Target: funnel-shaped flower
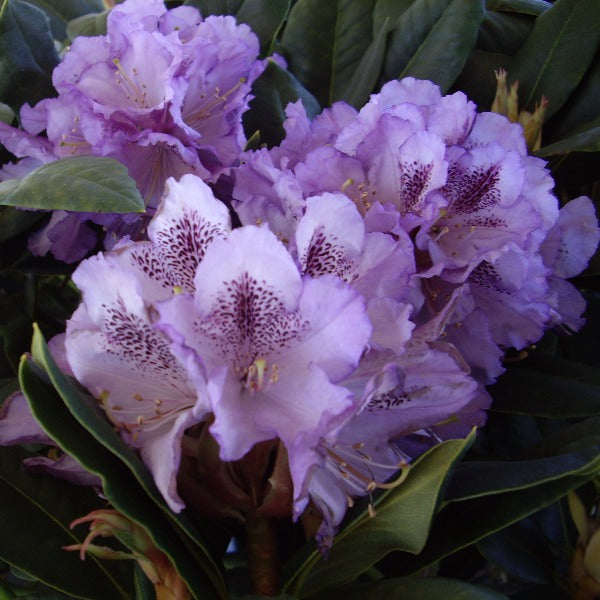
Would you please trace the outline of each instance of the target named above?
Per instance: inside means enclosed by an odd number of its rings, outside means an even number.
[[[362,298],[336,276],[326,275],[317,279],[303,278],[290,254],[269,230],[248,226],[233,231],[228,238],[215,240],[208,248],[196,272],[194,296],[180,295],[158,305],[160,316],[159,327],[172,338],[176,354],[191,349],[206,370],[215,420],[210,430],[219,443],[223,460],[239,460],[256,442],[279,437],[286,446],[297,500],[309,467],[318,459],[314,449],[321,438],[334,428],[355,408],[351,394],[337,383],[351,372],[358,362],[371,331]]]

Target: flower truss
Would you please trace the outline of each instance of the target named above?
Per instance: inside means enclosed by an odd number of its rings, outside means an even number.
[[[269,516],[297,519],[309,507],[319,513],[318,544],[326,552],[352,499],[401,482],[403,469],[415,456],[444,439],[460,437],[484,423],[490,399],[484,387],[503,373],[502,358],[507,348],[522,349],[540,338],[547,327],[560,326],[573,331],[581,326],[584,301],[567,279],[583,270],[600,238],[591,200],[582,196],[559,209],[546,163],[527,154],[521,127],[494,113],[479,113],[462,92],[443,96],[434,84],[409,78],[388,83],[359,111],[339,102],[309,121],[300,102],[288,105],[282,145],[242,153],[241,113],[247,108],[249,85],[261,70],[255,36],[226,16],[201,19],[196,9],[181,7],[167,12],[159,1],[128,0],[110,13],[107,36],[76,40],[53,76],[58,96],[21,111],[25,133],[2,127],[3,143],[19,156],[43,162],[80,152],[113,157],[127,165],[154,214],[146,229],[113,227],[113,235],[129,232],[109,250],[82,261],[72,276],[83,301],[53,346],[56,360],[99,400],[107,416],[129,445],[138,450],[170,508],[177,513],[184,508],[245,521],[258,510]],[[16,398],[4,408],[2,444],[36,435]],[[34,243],[60,256],[53,230],[79,215],[56,215]],[[226,170],[232,179],[235,219],[210,186]],[[76,261],[89,246],[74,245],[61,256]],[[239,464],[249,467],[244,477],[237,477]],[[275,464],[265,485],[266,464]]]
[[[24,104],[20,117],[23,131],[0,124],[0,142],[18,157],[27,157],[14,168],[4,169],[3,179],[21,176],[36,166],[69,156],[88,155],[112,157],[124,163],[139,188],[151,215],[159,203],[166,179],[194,173],[206,181],[214,181],[236,161],[245,141],[241,118],[248,105],[250,85],[263,70],[263,62],[257,60],[259,41],[246,25],[237,25],[232,16],[212,16],[202,19],[197,9],[186,6],[166,11],[162,0],[130,0],[110,12],[105,36],[77,37],[52,76],[58,96],[40,101],[34,108]],[[109,230],[106,243],[110,245],[125,234],[139,237],[146,223],[139,215],[94,215],[56,211],[47,226],[31,239],[30,248],[37,255],[51,251],[59,260],[77,262],[96,244],[96,235],[86,222],[95,222]]]

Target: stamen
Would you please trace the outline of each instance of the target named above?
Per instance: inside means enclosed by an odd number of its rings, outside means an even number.
[[[211,116],[211,110],[220,104],[225,104],[229,96],[235,92],[238,88],[246,82],[246,78],[242,77],[231,89],[224,93],[221,93],[219,87],[215,87],[215,95],[214,99],[195,113],[185,118],[186,122],[193,122],[202,119],[207,118]]]

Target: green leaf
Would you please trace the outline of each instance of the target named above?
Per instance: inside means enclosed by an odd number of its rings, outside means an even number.
[[[0,11],[0,100],[6,103],[16,112],[25,101],[32,105],[44,98],[56,95],[51,79],[52,72],[59,59],[50,30],[47,16],[38,8],[20,0],[2,0]]]
[[[427,544],[418,557],[405,554],[396,556],[401,573],[414,573],[437,561],[490,535],[556,501],[570,491],[590,480],[594,475],[586,474],[579,476],[570,476],[536,487],[449,504],[440,513],[433,524]],[[595,474],[600,470],[600,465],[596,463]]]
[[[373,30],[372,35],[375,39],[383,28],[387,34],[395,28],[400,17],[410,6],[416,0],[376,0],[375,6],[373,10]]]
[[[439,85],[446,92],[458,76],[463,68],[469,55],[475,44],[478,30],[484,15],[482,0],[416,0],[401,16],[390,40],[384,68],[384,75],[387,80],[409,76],[430,80]]]
[[[531,33],[535,20],[532,16],[519,13],[506,13],[498,11],[487,10],[478,35],[477,44],[477,48],[484,51],[510,55],[514,55],[523,45]]]
[[[72,455],[89,471],[101,477],[104,494],[114,507],[125,516],[144,527],[157,547],[167,555],[189,588],[195,598],[225,598],[225,593],[215,584],[219,579],[219,572],[207,572],[205,557],[199,556],[197,548],[182,538],[180,532],[173,528],[173,521],[168,519],[166,505],[162,510],[150,499],[133,474],[119,459],[100,443],[74,418],[54,389],[44,381],[43,373],[38,366],[30,362],[24,357],[20,364],[19,377],[22,391],[27,398],[33,414],[47,434],[66,452]]]
[[[595,122],[599,124],[590,126],[590,128],[565,139],[559,141],[542,147],[535,153],[537,156],[546,157],[573,152],[596,152],[600,151],[600,119]]]
[[[37,223],[43,217],[40,213],[20,210],[10,206],[0,207],[0,242],[4,242],[11,239],[16,236],[25,231]]]
[[[492,10],[506,12],[511,12],[524,14],[528,14],[534,16],[539,16],[553,5],[545,0],[487,0],[486,5],[487,10]]]
[[[547,540],[530,525],[526,519],[508,528],[485,538],[478,543],[477,547],[487,560],[502,568],[508,575],[524,582],[541,584],[554,582],[556,576],[553,556],[549,549]]]
[[[258,79],[253,83],[252,90],[254,98],[250,103],[250,110],[244,114],[244,128],[249,137],[260,131],[260,141],[270,146],[278,145],[285,136],[283,124],[286,118],[285,109],[288,103],[301,99],[309,119],[320,112],[320,106],[314,97],[286,70],[279,66],[276,62],[269,60],[267,67]]]
[[[346,87],[342,90],[338,99],[345,101],[359,110],[368,100],[370,95],[374,90],[376,84],[380,74],[385,54],[388,20],[385,20],[380,30],[363,56],[353,73]]]
[[[495,95],[496,85],[495,71],[501,67],[506,67],[510,59],[507,55],[482,51],[482,50],[475,49],[469,56],[461,73],[453,84],[452,89],[462,91],[472,100],[477,103],[480,111],[489,111]]]
[[[105,35],[107,32],[107,18],[110,11],[107,10],[102,12],[84,15],[69,21],[66,27],[66,35],[71,40],[78,36],[94,36]]]
[[[455,600],[509,600],[505,595],[482,586],[472,585],[458,580],[442,577],[429,577],[425,578],[408,577],[404,578],[395,578],[374,582],[353,584],[337,589],[329,590],[324,594],[317,595],[313,600],[379,600],[383,597],[387,600],[408,600],[412,599],[425,600],[440,600],[445,598]]]
[[[281,40],[289,62],[289,69],[317,98],[322,105],[328,105],[339,97],[371,43],[371,18],[375,0],[364,0],[360,2],[353,0],[333,0],[329,2],[318,0],[298,0],[291,11]]]
[[[115,457],[119,458],[123,466],[127,467],[129,476],[134,476],[137,484],[143,491],[176,527],[184,531],[194,543],[194,555],[216,588],[225,588],[219,568],[206,548],[196,529],[189,520],[184,511],[176,515],[167,507],[150,474],[132,449],[118,435],[99,408],[95,399],[81,390],[71,379],[64,375],[56,365],[38,328],[34,324],[34,334],[32,344],[32,353],[34,361],[43,368],[48,375],[52,384],[61,397],[72,417],[100,444]]]
[[[565,103],[582,78],[597,51],[600,38],[600,11],[596,0],[558,0],[551,8],[538,17],[531,35],[515,57],[509,72],[509,79],[520,83],[519,91],[521,101],[529,110],[533,110],[536,103],[544,96],[549,100],[546,116],[548,120]]]
[[[263,54],[270,54],[272,49],[273,43],[284,22],[290,8],[291,0],[245,0],[236,15],[236,20],[240,23],[244,23],[248,24],[260,40],[261,50]]]
[[[239,9],[243,2],[243,0],[185,0],[184,5],[196,7],[200,10],[203,17],[210,15],[235,15]]]
[[[466,439],[446,441],[433,448],[417,460],[411,468],[407,478],[401,485],[383,494],[375,504],[376,516],[372,519],[366,511],[346,526],[336,536],[328,559],[324,561],[315,548],[308,556],[304,550],[284,568],[287,573],[283,590],[304,597],[351,581],[387,554],[396,550],[403,550],[417,554],[425,544],[431,522],[437,506],[439,496],[449,473],[474,439],[474,433]]]
[[[117,213],[144,212],[144,202],[133,180],[128,174],[126,167],[114,159],[110,158],[87,156],[77,156],[59,160],[43,165],[20,179],[12,179],[0,183],[0,205],[7,205],[35,209]]]
[[[600,103],[600,48],[594,60],[578,86],[561,109],[544,128],[544,142],[558,142],[575,134],[590,129],[598,119],[598,107]]]
[[[534,458],[542,456],[549,456],[567,453],[577,453],[583,456],[595,452],[600,455],[600,417],[593,417],[561,428],[546,437],[535,445],[528,453],[530,457]]]
[[[492,411],[560,418],[583,417],[600,414],[600,386],[598,382],[598,368],[581,366],[578,377],[522,368],[512,368],[502,375],[491,390],[494,400]]]
[[[42,10],[48,16],[53,37],[58,40],[65,40],[67,36],[66,28],[69,21],[76,18],[89,13],[97,13],[103,11],[104,8],[102,0],[26,0],[29,4],[33,4]]]
[[[50,586],[81,598],[100,600],[130,597],[123,585],[105,566],[92,557],[82,563],[77,553],[63,551],[61,546],[83,542],[83,536],[69,531],[69,525],[72,520],[103,506],[104,502],[90,489],[72,485],[44,475],[34,475],[27,472],[21,466],[22,460],[31,455],[18,448],[0,448],[0,503],[2,507],[2,517],[0,521],[0,558]]]
[[[587,450],[575,453],[549,456],[536,459],[513,461],[469,461],[459,465],[450,481],[444,502],[450,502],[462,501],[469,499],[529,488],[574,474],[581,475],[594,459],[599,449],[594,447]]]
[[[589,439],[585,445],[589,452],[579,466],[571,470],[562,477],[548,480],[536,485],[506,492],[475,497],[467,500],[448,503],[439,513],[434,522],[426,546],[418,557],[405,553],[398,553],[394,558],[399,572],[406,574],[413,573],[451,554],[496,532],[553,503],[571,490],[582,485],[600,473],[600,446],[596,445],[595,451],[589,451],[592,445]],[[560,444],[558,443],[551,449],[559,453]],[[549,448],[544,448],[544,455],[548,454]],[[593,424],[598,429],[598,424]]]

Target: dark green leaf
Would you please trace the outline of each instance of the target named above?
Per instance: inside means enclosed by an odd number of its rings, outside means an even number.
[[[107,18],[110,11],[102,11],[104,12],[90,14],[81,16],[69,21],[66,27],[66,33],[69,39],[72,40],[78,36],[94,36],[105,35],[107,31]]]
[[[391,38],[384,67],[384,73],[386,80],[408,76],[430,80],[439,85],[445,93],[461,72],[471,51],[474,47],[479,27],[484,15],[482,0],[416,0],[401,16]]]
[[[535,154],[542,157],[547,157],[560,154],[565,154],[571,152],[596,152],[600,151],[600,119],[599,119],[587,129],[570,137],[542,147]]]
[[[414,553],[419,552],[426,541],[430,523],[436,509],[439,495],[449,473],[474,439],[472,435],[465,440],[450,440],[437,446],[419,458],[411,468],[406,481],[381,496],[375,505],[376,515],[373,519],[366,512],[347,525],[336,536],[328,559],[324,560],[314,548],[309,556],[304,550],[287,567],[287,582],[282,589],[305,597],[326,589],[350,582],[384,556],[395,550],[403,550]]]
[[[25,101],[33,104],[42,99],[56,94],[51,81],[52,72],[59,59],[50,30],[47,16],[38,8],[20,0],[2,0],[0,11],[0,100],[9,105],[16,112]]]
[[[286,52],[290,69],[305,87],[312,92],[323,105],[328,105],[338,98],[371,43],[371,15],[375,0],[366,0],[359,2],[351,0],[337,0],[329,2],[318,0],[300,0],[292,7],[282,39],[282,44]]]
[[[10,206],[0,207],[0,242],[4,242],[27,230],[38,222],[42,217],[41,213],[21,210]]]
[[[166,505],[162,511],[148,496],[130,470],[113,454],[90,435],[72,415],[54,389],[44,381],[43,374],[35,364],[29,362],[24,358],[21,363],[19,375],[21,387],[29,402],[32,412],[49,436],[66,452],[72,455],[89,471],[101,477],[104,495],[118,511],[146,529],[157,547],[167,555],[196,598],[224,598],[224,593],[213,584],[219,580],[219,573],[205,571],[205,558],[198,555],[197,547],[185,542],[172,525],[173,521],[168,519]]]
[[[524,520],[512,526],[485,538],[478,543],[478,548],[488,560],[501,568],[510,576],[524,582],[541,584],[554,582],[556,576],[553,556],[544,537],[539,534],[528,521]]]
[[[99,409],[96,401],[78,387],[58,369],[38,328],[34,325],[34,334],[32,344],[32,355],[37,364],[43,367],[71,414],[77,421],[99,443],[113,455],[119,458],[129,470],[128,475],[133,475],[143,490],[177,527],[182,529],[195,543],[194,554],[217,589],[224,585],[217,565],[199,537],[195,528],[191,523],[184,512],[176,515],[170,511],[156,487],[150,474],[133,451],[119,436]]]
[[[387,34],[395,28],[400,17],[409,7],[415,0],[376,0],[375,6],[373,12],[373,28],[372,35],[375,39],[379,33],[383,28]]]
[[[585,474],[587,468],[593,461],[599,449],[593,447],[577,453],[558,455],[529,460],[509,461],[468,461],[459,465],[450,481],[445,498],[446,502],[453,502],[533,487],[541,484],[568,476]],[[592,469],[597,468],[592,464]]]
[[[46,584],[82,598],[101,600],[108,598],[129,598],[128,592],[103,564],[92,557],[82,563],[77,553],[63,551],[61,546],[83,542],[83,537],[70,531],[69,522],[100,507],[104,504],[91,489],[74,486],[47,476],[28,474],[21,466],[21,461],[29,456],[25,451],[15,448],[0,448],[0,503],[2,507],[2,517],[0,521],[0,558]]]
[[[49,19],[52,33],[55,39],[60,40],[65,40],[67,36],[66,26],[69,21],[76,18],[89,13],[97,13],[103,11],[104,8],[102,0],[26,0],[29,4],[33,4],[45,12]]]
[[[338,99],[345,101],[356,108],[359,109],[367,102],[379,78],[384,58],[385,52],[387,33],[387,25],[388,21],[385,20],[380,30],[363,56],[352,75],[346,87],[342,90]]]
[[[477,103],[480,111],[489,111],[495,95],[496,85],[495,71],[501,67],[506,67],[510,59],[507,55],[487,52],[481,50],[475,49],[470,55],[461,73],[454,83],[452,89],[462,91],[472,100]]]
[[[508,600],[507,596],[482,586],[472,585],[458,580],[440,577],[419,578],[415,577],[406,577],[374,582],[353,584],[334,590],[329,590],[324,594],[317,595],[314,600],[379,600],[383,597],[387,600],[440,600],[444,599],[461,600]]]
[[[539,16],[553,5],[545,0],[487,0],[486,7],[489,10],[527,14],[534,16]]]
[[[583,457],[591,452],[596,452],[600,457],[600,417],[594,417],[561,428],[551,434],[546,436],[531,449],[529,450],[528,455],[533,458],[556,455],[566,453],[576,453]]]
[[[270,54],[273,43],[290,9],[290,0],[245,0],[236,15],[237,22],[248,24],[260,40],[262,54]]]
[[[494,401],[491,409],[496,411],[559,418],[582,417],[600,414],[600,387],[595,383],[588,383],[585,378],[577,379],[550,373],[515,368],[508,370],[491,390]],[[585,370],[593,377],[597,377],[596,370],[591,367]]]
[[[598,120],[600,101],[600,48],[594,60],[579,85],[562,108],[544,128],[544,142],[556,142],[592,127],[594,122]]]
[[[489,52],[502,54],[513,55],[518,51],[527,39],[531,32],[534,24],[534,18],[530,16],[519,13],[506,13],[498,11],[487,10],[479,32],[476,45],[478,49]]]
[[[519,80],[520,101],[527,108],[532,111],[536,103],[544,96],[550,101],[545,115],[549,118],[560,109],[580,82],[598,49],[600,38],[600,11],[596,0],[559,0],[537,19],[531,35],[515,57],[509,72],[509,80]]]
[[[449,504],[439,513],[434,522],[426,545],[418,557],[405,553],[395,555],[395,562],[400,573],[414,573],[446,556],[510,525],[554,502],[569,491],[578,487],[592,478],[600,471],[600,455],[583,467],[580,475],[571,475],[533,487]]]
[[[206,17],[210,15],[235,15],[239,9],[243,2],[243,0],[186,0],[183,5],[193,6],[199,9],[203,17]]]
[[[259,132],[261,142],[271,146],[278,145],[285,135],[283,123],[286,118],[285,109],[288,103],[301,100],[309,118],[311,118],[320,111],[320,106],[314,97],[286,70],[270,59],[267,68],[254,83],[252,90],[254,98],[250,103],[250,110],[244,114],[244,128],[249,136]]]
[[[18,206],[32,209],[63,210],[86,212],[104,212],[115,213],[144,212],[144,203],[134,181],[128,174],[126,167],[114,159],[110,158],[87,156],[79,156],[63,159],[43,165],[21,179],[12,179],[0,183],[0,205]]]

